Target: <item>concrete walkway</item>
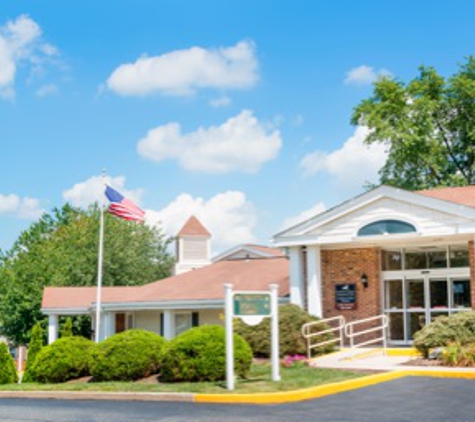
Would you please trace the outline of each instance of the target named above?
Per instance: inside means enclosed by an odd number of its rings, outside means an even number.
[[[417,357],[417,353],[412,349],[387,349],[386,355],[381,348],[360,348],[358,349],[347,349],[317,358],[311,360],[310,366],[315,367],[341,369],[349,369],[383,371],[412,370],[431,371],[448,371],[452,372],[457,371],[475,373],[475,368],[458,368],[435,366],[414,366],[406,364]]]

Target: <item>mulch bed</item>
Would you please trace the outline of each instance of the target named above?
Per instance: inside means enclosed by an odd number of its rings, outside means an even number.
[[[433,367],[439,367],[444,366],[442,362],[436,359],[435,359],[416,358],[401,364],[399,365],[403,366],[414,366]]]

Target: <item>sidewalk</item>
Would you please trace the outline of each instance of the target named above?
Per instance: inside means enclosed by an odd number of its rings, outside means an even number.
[[[361,348],[359,349],[346,349],[320,357],[315,358],[311,360],[310,366],[314,367],[353,370],[396,371],[405,371],[450,372],[475,373],[475,368],[458,368],[435,366],[424,366],[408,365],[406,364],[418,356],[414,349],[387,349],[385,355],[382,348]]]

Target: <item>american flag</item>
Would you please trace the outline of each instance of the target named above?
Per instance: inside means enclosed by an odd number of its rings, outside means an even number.
[[[110,187],[106,186],[105,194],[110,202],[108,211],[112,214],[124,219],[131,221],[135,221],[142,222],[145,216],[145,212],[136,205],[130,200],[126,198],[118,192]]]

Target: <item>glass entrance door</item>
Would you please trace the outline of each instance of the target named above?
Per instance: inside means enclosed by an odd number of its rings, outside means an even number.
[[[415,277],[403,277],[384,280],[384,311],[389,319],[389,338],[392,343],[399,344],[411,344],[414,334],[429,322],[440,316],[447,315],[470,307],[470,280],[459,277],[434,277],[426,275]]]

